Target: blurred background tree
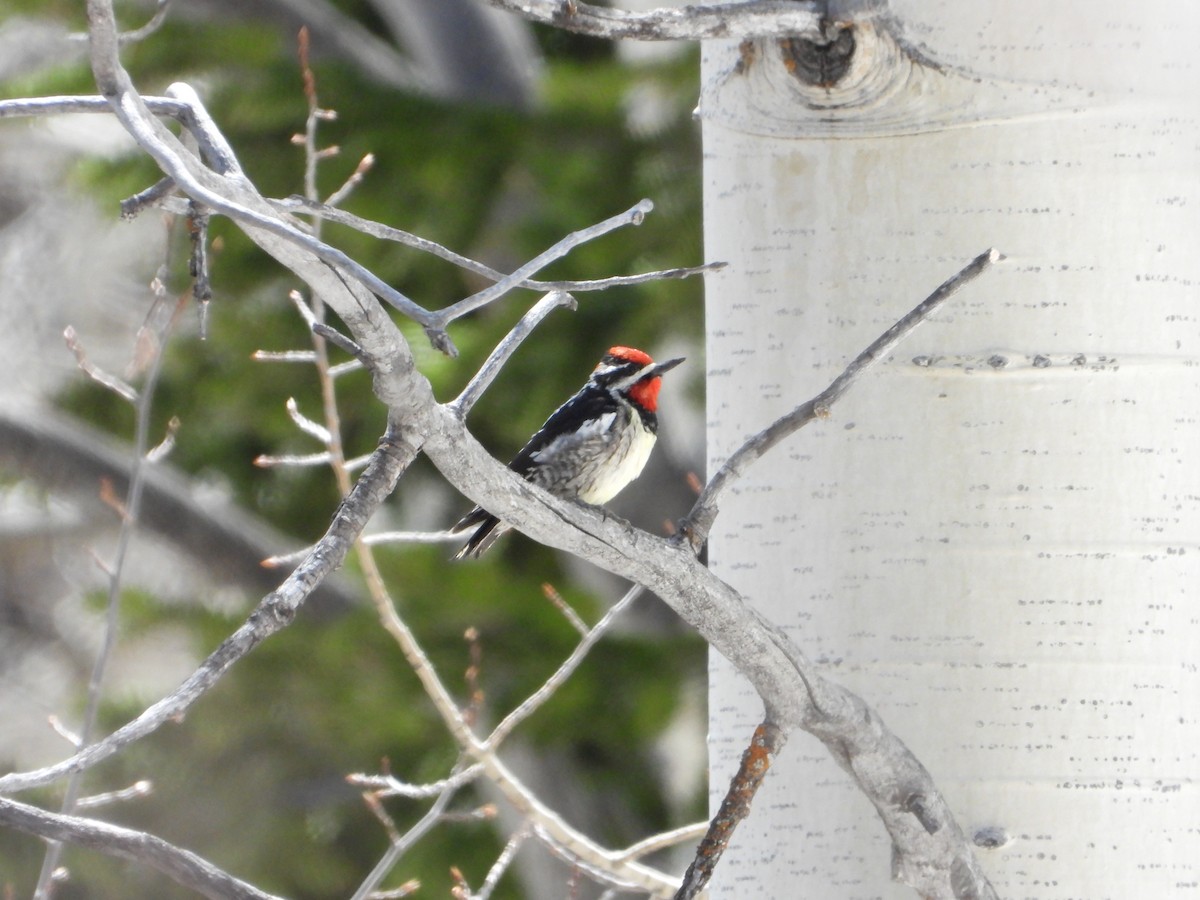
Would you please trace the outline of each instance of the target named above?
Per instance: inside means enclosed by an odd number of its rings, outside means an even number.
[[[699,143],[690,115],[695,96],[696,51],[680,49],[632,60],[620,46],[536,28],[468,0],[212,3],[173,5],[155,34],[124,49],[124,61],[142,91],[155,94],[177,79],[197,86],[250,176],[269,197],[302,191],[304,154],[292,141],[308,114],[296,53],[298,27],[309,28],[320,103],[338,112],[319,137],[341,150],[319,168],[319,193],[328,196],[369,152],[376,164],[343,206],[356,214],[419,234],[506,271],[568,234],[651,197],[657,208],[644,224],[587,244],[545,273],[546,278],[592,278],[700,263]],[[408,781],[441,777],[456,755],[410,671],[365,601],[309,609],[294,626],[256,651],[174,731],[157,733],[88,777],[89,791],[152,779],[152,795],[105,810],[105,816],[186,846],[268,891],[311,898],[348,896],[381,854],[387,837],[343,776],[389,766]],[[130,356],[156,270],[176,294],[187,288],[187,237],[179,223],[146,214],[134,223],[115,223],[118,201],[160,177],[105,116],[0,126],[0,310],[16,375],[2,391],[5,413],[16,422],[48,401],[89,426],[129,439],[131,409],[77,373],[58,335],[73,323],[93,356],[118,370]],[[181,423],[171,462],[192,476],[192,489],[254,513],[300,547],[320,534],[339,498],[328,469],[255,468],[257,455],[311,452],[284,410],[287,397],[315,416],[321,399],[312,367],[252,361],[253,351],[305,348],[308,332],[286,295],[298,285],[233,228],[216,219],[212,228],[214,296],[203,341],[197,316],[186,314],[170,346],[154,405],[156,435],[176,416]],[[703,816],[703,645],[654,600],[643,600],[556,697],[505,746],[508,760],[572,823],[612,846]],[[471,416],[474,433],[503,460],[579,385],[606,347],[619,342],[689,359],[684,376],[667,383],[660,446],[638,489],[613,504],[614,511],[653,531],[691,504],[685,474],[700,467],[701,284],[689,279],[581,295],[577,313],[556,313],[518,354]],[[478,564],[450,565],[447,545],[382,549],[378,554],[398,604],[450,684],[470,663],[465,630],[478,629],[486,720],[530,694],[572,648],[578,635],[540,588],[548,581],[590,622],[623,590],[611,579],[513,534]],[[0,693],[25,714],[75,716],[99,628],[94,579],[79,547],[104,547],[103,512],[54,517],[63,486],[0,457],[4,491],[0,541],[14,562],[0,596],[4,633]],[[123,601],[121,641],[102,722],[109,731],[170,686],[239,621],[263,588],[232,583],[148,536],[139,546],[151,560]],[[83,46],[68,36],[85,28],[81,6],[64,0],[10,0],[0,36],[0,95],[93,92]],[[483,285],[441,260],[326,224],[327,238],[393,285],[432,308],[453,302]],[[430,897],[448,891],[452,864],[477,885],[503,844],[489,823],[441,827],[397,870],[391,882],[420,877]],[[453,327],[460,358],[447,359],[412,341],[439,397],[452,397],[534,297],[522,291]],[[62,897],[175,896],[184,893],[154,874],[68,848]],[[427,467],[409,474],[376,527],[440,530],[469,507]],[[384,428],[383,415],[363,373],[338,382],[347,456],[368,452]],[[44,847],[31,839],[0,834],[0,886],[21,896],[36,878]],[[43,764],[64,754],[43,724],[37,741],[19,728],[0,747],[4,767]],[[534,857],[505,879],[501,896],[535,896],[564,876]],[[401,827],[425,811],[422,802],[392,801],[388,807]],[[151,18],[152,4],[118,4],[127,29]],[[463,809],[495,799],[478,793],[458,798]]]

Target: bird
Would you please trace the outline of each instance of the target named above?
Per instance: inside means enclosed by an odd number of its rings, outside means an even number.
[[[549,417],[508,465],[510,469],[556,496],[595,506],[608,502],[641,473],[657,439],[657,408],[662,374],[683,362],[683,357],[656,364],[646,352],[626,346],[613,346],[605,353],[582,388]],[[451,534],[476,529],[454,558],[480,557],[510,527],[478,505],[451,528]]]

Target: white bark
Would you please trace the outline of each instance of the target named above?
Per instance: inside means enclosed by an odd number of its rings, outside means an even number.
[[[865,26],[848,90],[801,88],[773,57],[772,43],[709,45],[704,62],[706,257],[734,263],[708,281],[709,463],[715,467],[749,434],[823,387],[852,356],[960,265],[990,245],[1010,260],[959,297],[837,406],[830,419],[790,439],[724,498],[710,545],[711,565],[843,682],[875,706],[932,773],[968,834],[977,833],[982,861],[1001,897],[1194,897],[1200,878],[1197,778],[1200,767],[1200,618],[1194,610],[1200,583],[1200,311],[1200,102],[1193,63],[1200,11],[1161,0],[1150,5],[905,2]],[[905,897],[912,892],[890,883],[888,837],[868,804],[818,743],[795,734],[716,873],[713,897]],[[762,713],[750,687],[714,655],[710,729],[714,806]],[[887,40],[897,23],[910,50]]]

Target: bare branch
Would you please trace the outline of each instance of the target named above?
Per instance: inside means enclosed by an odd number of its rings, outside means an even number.
[[[289,397],[285,404],[289,416],[299,429],[322,443],[327,444],[331,441],[331,431],[327,427],[316,422],[301,413],[294,397]]]
[[[118,635],[121,596],[129,552],[140,514],[145,485],[145,474],[150,464],[150,419],[155,391],[161,371],[165,347],[176,318],[170,311],[165,289],[157,277],[153,283],[155,299],[145,325],[138,333],[150,359],[134,361],[145,366],[146,376],[142,391],[137,393],[123,383],[116,385],[101,381],[135,404],[136,420],[127,491],[122,504],[123,511],[113,563],[107,567],[108,579],[103,640],[93,663],[88,683],[82,725],[78,734],[77,749],[84,750],[93,739],[105,680]],[[35,899],[49,897],[63,847],[60,842],[52,841],[48,845],[34,893]],[[82,788],[82,772],[75,771],[69,776],[61,807],[64,816],[73,813]],[[96,368],[88,366],[71,328],[67,328],[67,341],[85,372],[98,379]]]
[[[367,366],[369,358],[361,346],[345,335],[323,322],[315,322],[312,326],[313,335],[336,346],[355,357],[354,364],[345,364],[344,371],[348,371]],[[328,361],[321,351],[317,351],[317,361],[323,366],[328,368],[331,375],[337,374],[334,367],[328,365]]]
[[[358,165],[345,182],[326,199],[326,204],[331,207],[336,207],[349,196],[362,181],[375,163],[375,157],[373,153],[368,153],[363,156]]]
[[[197,855],[147,833],[86,818],[51,813],[10,799],[0,798],[0,822],[20,831],[47,839],[93,849],[108,855],[146,865],[163,873],[179,884],[213,900],[280,900],[232,876]]]
[[[166,459],[174,448],[178,431],[181,425],[180,419],[176,416],[172,416],[168,421],[164,436],[157,445],[147,451],[145,455],[146,460],[151,463],[157,463]]]
[[[586,623],[562,596],[558,590],[548,582],[542,584],[543,595],[558,609],[582,638],[587,636],[589,629]]]
[[[772,761],[786,741],[786,734],[771,722],[765,722],[757,727],[724,799],[696,853],[695,858],[686,873],[674,900],[692,900],[709,882],[716,864],[727,847],[735,829],[749,814],[753,800],[767,773]]]
[[[117,37],[121,46],[142,41],[158,31],[165,22],[172,0],[157,0],[157,7],[153,16],[148,20],[146,24],[132,31],[122,33]],[[78,43],[86,43],[90,37],[87,32],[67,34],[67,40]]]
[[[155,114],[174,118],[191,131],[210,164],[220,173],[241,172],[232,150],[198,103],[193,104],[187,99],[148,96],[140,98],[146,109]],[[105,97],[86,95],[64,95],[43,98],[0,100],[0,119],[12,117],[35,117],[76,113],[113,114],[113,107]],[[136,214],[146,204],[160,201],[174,186],[174,180],[166,178],[122,204],[123,215],[129,217]],[[194,92],[189,96],[194,99]]]
[[[208,255],[209,215],[197,202],[189,201],[188,230],[192,248],[189,263],[189,273],[193,280],[192,295],[198,307],[200,319],[199,335],[201,340],[207,339],[207,314],[212,295]],[[124,214],[125,205],[121,206]]]
[[[502,367],[538,324],[554,309],[564,307],[574,310],[578,305],[571,295],[560,292],[553,292],[546,295],[527,312],[496,347],[480,369],[460,394],[449,406],[457,414],[464,417],[498,374]]]
[[[438,796],[449,790],[456,790],[466,784],[477,779],[482,773],[482,768],[478,763],[459,770],[447,778],[428,784],[412,784],[403,782],[391,775],[380,776],[361,774],[353,774],[346,777],[347,782],[359,787],[371,788],[380,796],[398,796],[410,799],[426,799]]]
[[[622,852],[621,857],[628,859],[637,859],[670,847],[702,838],[709,828],[709,823],[702,821],[650,836],[628,847]]]
[[[82,345],[74,328],[68,325],[64,330],[63,337],[67,346],[75,356],[78,367],[94,381],[132,403],[136,403],[138,396],[137,390],[120,378],[105,371],[92,363]]]
[[[825,3],[776,0],[662,8],[638,13],[569,0],[487,0],[491,5],[534,21],[566,30],[608,39],[627,39],[649,41],[674,40],[739,39],[772,35],[819,33],[821,19],[827,14]]]
[[[118,37],[122,46],[129,43],[135,43],[145,39],[155,33],[165,22],[171,0],[158,0],[157,8],[154,14],[146,24],[132,31],[123,33]],[[83,35],[85,40],[87,35]]]
[[[309,454],[275,455],[261,454],[252,461],[254,465],[261,468],[290,467],[314,467],[328,465],[333,459],[328,451],[321,451]]]
[[[489,900],[499,881],[511,864],[521,846],[529,836],[529,829],[523,828],[514,833],[490,869],[480,890],[475,896],[474,900]]]
[[[502,720],[487,738],[485,746],[494,752],[509,733],[547,701],[578,667],[595,644],[608,630],[617,617],[643,593],[641,586],[634,586],[617,603],[612,606],[576,647],[571,654],[539,689],[528,697]]]
[[[120,207],[122,219],[133,219],[148,207],[160,204],[176,189],[173,180],[164,177],[149,187],[121,201]],[[110,111],[106,103],[104,112]]]
[[[426,544],[459,543],[463,540],[461,534],[447,531],[435,532],[416,532],[389,531],[373,533],[366,535],[361,539],[366,546],[394,543]]]
[[[377,890],[372,892],[369,896],[369,900],[398,900],[409,897],[416,893],[421,887],[419,879],[410,879],[398,887],[384,890]]]
[[[0,100],[0,118],[33,117],[79,113],[112,113],[112,107],[104,97],[85,95],[63,95],[49,97]],[[146,106],[152,113],[180,118],[189,112],[187,104],[175,99],[158,97],[143,97]]]
[[[154,119],[121,64],[117,54],[116,27],[110,0],[87,0],[93,73],[99,88],[123,126],[185,194],[212,209],[243,224],[284,239],[339,270],[344,270],[380,298],[424,326],[435,347],[454,356],[454,346],[444,331],[443,322],[342,252],[277,217],[245,177],[223,138],[209,120],[196,94],[188,85],[174,84],[168,92],[188,103],[188,118],[184,120],[206,149],[215,147],[221,160],[215,172],[203,168],[167,129]]]
[[[457,318],[488,304],[517,287],[529,277],[551,263],[565,256],[575,248],[621,227],[642,224],[646,215],[653,211],[653,203],[647,199],[643,199],[626,211],[601,222],[570,234],[558,241],[552,246],[491,286],[440,311],[435,314],[443,326]]]
[[[438,796],[434,803],[421,819],[416,823],[401,837],[392,841],[387,851],[352,896],[351,900],[365,900],[388,874],[403,854],[435,825],[439,822],[459,786],[452,781]]]
[[[401,244],[430,254],[490,280],[499,281],[507,277],[504,273],[457,253],[437,243],[403,230],[365,219],[325,204],[315,203],[303,197],[294,196],[286,199],[270,201],[280,211],[317,215],[326,220],[349,227],[371,236]],[[611,276],[603,279],[546,281],[531,279],[524,280],[513,286],[541,291],[586,292],[647,283],[660,280],[685,278],[724,268],[727,264],[723,262],[713,262],[692,267],[681,267],[623,276]]]
[[[989,249],[977,257],[887,330],[869,346],[824,390],[750,438],[732,454],[708,483],[686,518],[682,521],[680,529],[697,551],[705,542],[718,512],[717,502],[722,492],[742,475],[749,466],[780,442],[813,420],[827,415],[830,406],[846,393],[860,375],[884,357],[903,339],[960,289],[980,275],[1003,256],[994,249]]]
[[[144,779],[138,781],[126,788],[78,798],[75,809],[91,809],[139,798],[150,794],[153,790],[153,782]]]
[[[78,748],[81,743],[79,735],[66,726],[57,715],[51,714],[48,718],[48,723],[53,730],[73,747]]]
[[[254,360],[273,362],[299,363],[312,364],[316,359],[316,353],[311,350],[298,350],[276,351],[257,350],[252,356]]]
[[[578,854],[576,848],[559,840],[558,836],[548,829],[539,821],[532,821],[529,826],[532,833],[553,855],[570,865],[575,872],[584,875],[597,883],[611,885],[625,889],[642,889],[651,897],[669,898],[673,896],[671,890],[652,889],[624,877],[621,869],[608,865],[598,865],[594,859]],[[568,895],[573,896],[578,892],[573,889]]]

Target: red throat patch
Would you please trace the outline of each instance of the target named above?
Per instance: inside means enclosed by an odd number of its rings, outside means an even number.
[[[640,381],[630,388],[629,394],[634,403],[649,413],[654,413],[657,409],[657,401],[662,379],[658,375],[654,377]]]

